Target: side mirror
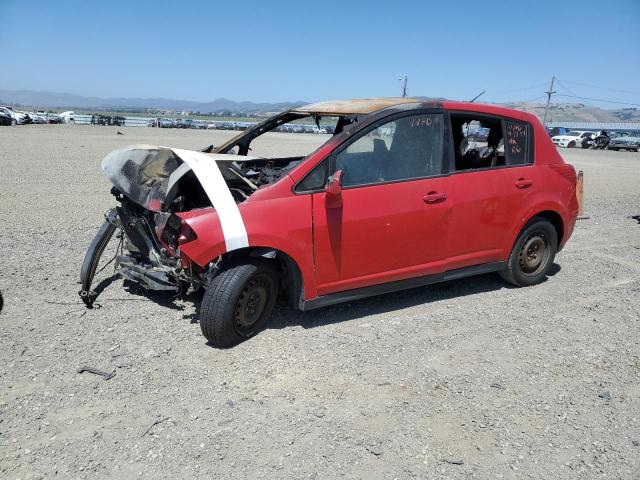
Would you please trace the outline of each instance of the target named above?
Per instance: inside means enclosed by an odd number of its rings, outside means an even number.
[[[325,204],[327,208],[338,208],[342,207],[342,177],[343,171],[338,169],[333,175],[329,177],[328,181],[325,187]]]

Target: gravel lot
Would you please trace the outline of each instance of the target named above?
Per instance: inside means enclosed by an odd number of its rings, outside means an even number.
[[[267,331],[237,347],[223,352],[207,346],[198,326],[192,299],[166,299],[128,294],[117,280],[99,298],[102,308],[86,311],[77,297],[79,266],[105,210],[115,203],[98,165],[106,153],[125,144],[148,143],[198,149],[228,137],[231,132],[44,125],[0,128],[0,202],[2,269],[0,284],[6,303],[0,319],[0,478],[378,478],[632,479],[640,477],[640,303],[640,225],[631,216],[640,214],[640,153],[561,150],[567,160],[585,172],[586,220],[579,221],[572,239],[557,258],[553,276],[539,286],[523,289],[508,288],[493,274],[379,297],[300,314],[280,305]],[[324,136],[268,134],[252,154],[272,153],[280,139],[288,142],[288,154],[311,149]],[[111,380],[75,371],[82,364],[117,373]]]

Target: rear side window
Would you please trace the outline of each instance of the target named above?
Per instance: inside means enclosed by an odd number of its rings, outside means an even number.
[[[343,187],[349,187],[423,178],[442,174],[443,142],[443,114],[423,114],[419,115],[401,117],[379,125],[358,138],[337,154],[335,160],[336,170],[343,170]]]
[[[523,165],[532,162],[531,153],[532,142],[531,135],[531,128],[529,124],[523,122],[519,122],[508,120],[504,120],[506,140],[505,145],[505,153],[507,165]]]

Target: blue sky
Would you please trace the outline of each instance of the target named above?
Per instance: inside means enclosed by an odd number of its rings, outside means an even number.
[[[46,90],[92,96],[159,97],[206,101],[221,97],[237,100],[279,101],[399,95],[401,75],[409,75],[409,94],[467,100],[486,89],[482,101],[540,100],[553,74],[560,78],[559,93],[640,105],[640,0],[598,1],[387,1],[324,0],[308,1],[115,1],[40,1],[0,0],[0,89]],[[601,107],[615,108],[623,105],[589,101]],[[568,97],[556,97],[558,101],[581,101]]]

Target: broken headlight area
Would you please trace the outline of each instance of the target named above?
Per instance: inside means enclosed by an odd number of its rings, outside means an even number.
[[[185,257],[180,258],[179,245],[195,238],[193,231],[175,214],[166,212],[153,212],[142,207],[116,189],[112,192],[120,202],[119,206],[109,211],[103,224],[86,254],[81,273],[82,289],[80,293],[81,298],[88,307],[92,306],[100,292],[118,276],[149,290],[179,292],[200,287],[205,271]]]
[[[277,158],[264,158],[216,153],[197,152],[147,145],[135,145],[122,148],[107,155],[100,166],[113,185],[112,192],[119,204],[110,214],[87,253],[81,274],[81,296],[87,307],[92,305],[103,283],[93,277],[103,270],[102,263],[114,264],[110,272],[150,290],[177,292],[199,287],[204,283],[205,271],[180,251],[181,246],[198,239],[195,233],[178,214],[192,210],[221,207],[222,211],[229,212],[231,205],[244,202],[259,188],[276,182],[299,163],[303,157]],[[119,242],[114,250],[111,242]],[[92,289],[92,283],[99,285]]]

